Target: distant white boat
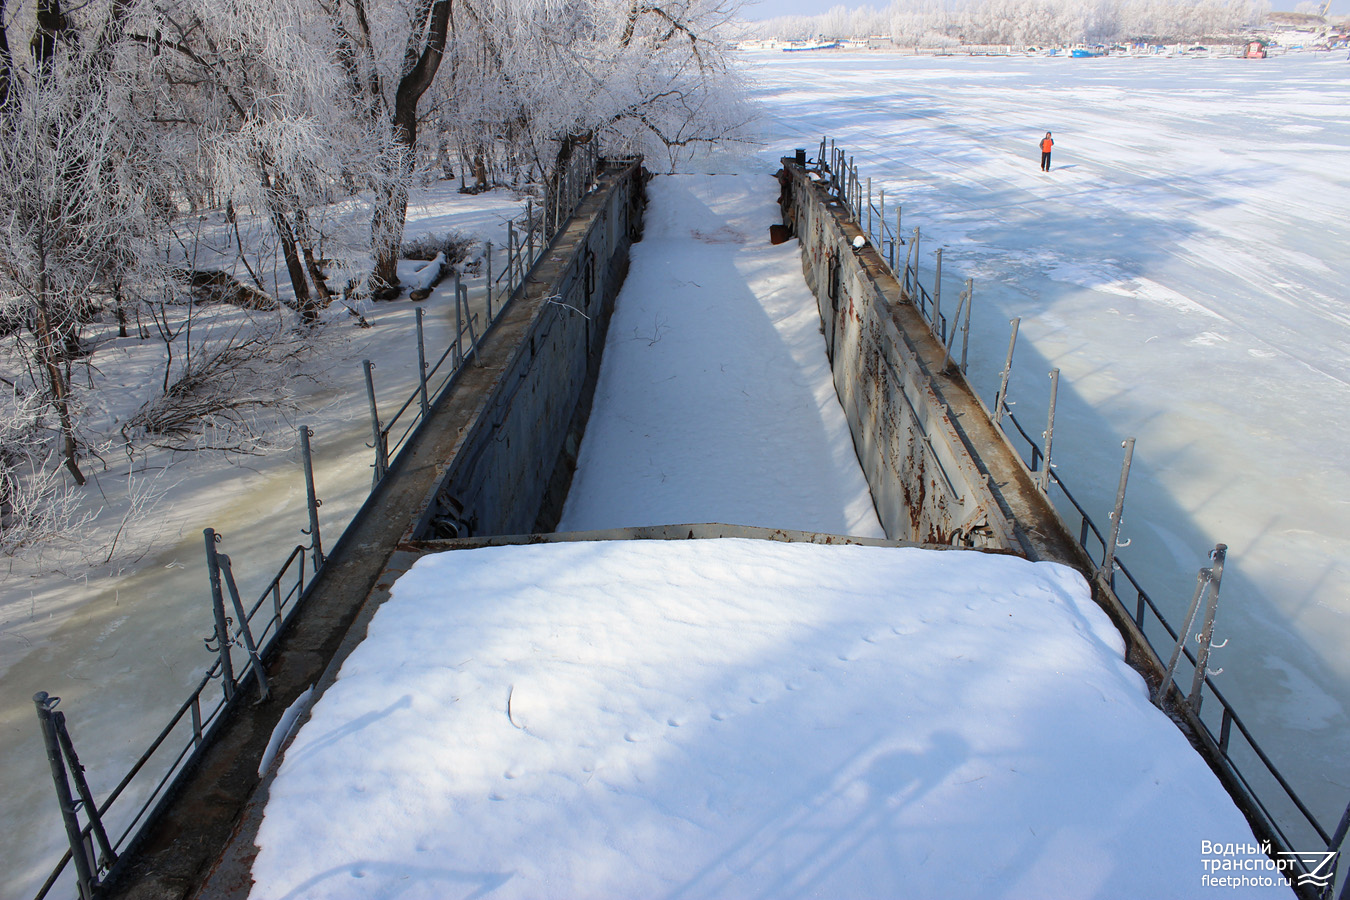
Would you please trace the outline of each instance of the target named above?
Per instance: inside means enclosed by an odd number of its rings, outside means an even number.
[[[785,52],[796,52],[820,50],[833,49],[840,47],[839,41],[828,42],[804,43],[783,48]]]

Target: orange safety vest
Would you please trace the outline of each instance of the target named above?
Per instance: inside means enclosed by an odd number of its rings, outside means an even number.
[[[1050,137],[1045,137],[1040,143],[1040,145],[1042,152],[1049,153],[1054,143]]]

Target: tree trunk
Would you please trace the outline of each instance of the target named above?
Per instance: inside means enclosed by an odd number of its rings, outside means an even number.
[[[489,179],[484,155],[481,149],[474,155],[473,164],[473,170],[475,181],[475,189],[478,191],[484,191],[488,189],[489,185]]]
[[[47,378],[51,398],[51,405],[57,415],[60,434],[61,453],[65,465],[78,485],[83,486],[86,480],[79,467],[76,458],[78,447],[75,437],[69,398],[69,382],[62,367],[58,347],[63,343],[59,338],[44,300],[40,299],[35,305],[39,363]],[[45,278],[40,278],[40,290],[45,290]]]
[[[62,36],[69,24],[61,10],[59,0],[38,0],[36,15],[37,27],[30,43],[30,48],[34,61],[40,69],[45,68],[54,57],[58,38]]]
[[[8,104],[13,74],[13,63],[7,35],[8,21],[6,6],[6,0],[0,0],[0,109]]]
[[[278,189],[264,166],[260,172],[269,214],[281,245],[284,258],[295,296],[295,307],[307,325],[317,322],[317,311],[312,300],[304,267],[301,261],[294,232],[282,206]]]
[[[397,291],[399,283],[397,267],[407,208],[407,187],[415,162],[417,127],[417,109],[420,99],[430,86],[441,64],[450,28],[453,0],[429,0],[426,18],[428,27],[419,53],[415,53],[415,45],[410,45],[408,56],[417,60],[400,81],[395,94],[391,125],[393,138],[403,151],[391,172],[392,182],[379,192],[377,206],[372,223],[372,234],[376,258],[373,286],[377,292]]]
[[[114,298],[116,319],[118,326],[118,337],[123,338],[128,337],[128,322],[125,309],[125,301],[121,292],[120,283],[115,287]]]

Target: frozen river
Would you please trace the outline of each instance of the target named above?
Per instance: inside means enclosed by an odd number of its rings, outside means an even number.
[[[1011,392],[1020,419],[1043,429],[1052,366],[1062,370],[1054,448],[1057,471],[1104,524],[1114,494],[1125,436],[1138,437],[1120,554],[1176,620],[1180,618],[1208,549],[1220,541],[1230,546],[1218,619],[1217,682],[1324,821],[1333,827],[1350,796],[1346,749],[1350,736],[1350,495],[1345,448],[1350,442],[1350,166],[1350,62],[1306,54],[1265,60],[1197,59],[911,58],[880,54],[778,54],[755,54],[755,96],[767,109],[763,140],[778,154],[803,146],[813,155],[823,134],[839,142],[891,203],[903,203],[904,232],[921,227],[924,281],[931,280],[934,247],[943,247],[946,288],[954,298],[966,276],[976,279],[970,377],[991,404],[1014,316],[1022,317]],[[1051,172],[1040,173],[1037,142],[1049,130],[1056,140]]]

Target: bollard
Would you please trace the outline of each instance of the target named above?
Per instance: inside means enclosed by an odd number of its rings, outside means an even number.
[[[1184,625],[1178,632],[1178,637],[1163,679],[1154,697],[1155,705],[1162,707],[1165,702],[1166,696],[1174,678],[1175,671],[1194,622],[1200,599],[1212,575],[1212,570],[1208,568],[1201,568],[1198,573],[1196,588],[1186,614]]]
[[[1006,407],[1007,392],[1016,341],[1020,324],[1020,317],[1016,317],[1010,320],[1011,332],[1005,364],[1001,374],[1001,383],[996,397],[994,415],[995,424],[1001,425],[1001,421]]]
[[[375,456],[373,487],[381,481],[388,469],[387,447],[379,419],[372,373],[375,365],[367,358],[363,364],[371,418],[371,423]]]
[[[307,533],[311,538],[313,570],[317,573],[323,565],[325,561],[321,543],[318,514],[318,509],[322,502],[316,496],[310,440],[314,433],[308,426],[302,425],[300,429],[301,448],[306,487],[307,505],[309,521],[309,529]],[[420,315],[422,307],[417,307]]]
[[[1214,623],[1227,549],[1226,545],[1219,543],[1211,554],[1213,564],[1204,618],[1199,640],[1196,667],[1188,700],[1197,717],[1201,709],[1203,684],[1207,673],[1207,665],[1212,643]]]
[[[235,681],[230,652],[228,625],[225,614],[219,562],[217,558],[216,545],[218,538],[213,529],[208,528],[203,531],[204,536],[215,627],[216,651],[219,657],[224,697],[227,702],[233,699],[235,688]]]
[[[1135,441],[1131,436],[1121,443],[1125,450],[1115,502],[1111,516],[1111,528],[1106,544],[1100,570],[1103,577],[1114,591],[1114,558],[1120,531],[1123,513],[1123,508]]]
[[[1057,393],[1060,371],[1057,367],[1050,371],[1051,389],[1047,427],[1044,435],[1044,449],[1042,455],[1042,468],[1038,474],[1040,486],[1043,492],[1048,493],[1050,480],[1051,459],[1054,423],[1057,401]]]
[[[964,376],[967,372],[967,366],[971,311],[973,303],[973,278],[967,278],[965,296],[966,300],[965,313],[962,326],[962,346],[960,370]]]
[[[418,306],[415,311],[415,319],[417,346],[421,415],[424,420],[429,417],[429,402],[427,386],[427,367],[425,353],[424,328],[424,307]]]
[[[92,900],[98,883],[93,874],[90,861],[76,813],[76,807],[70,788],[64,761],[56,731],[53,712],[60,698],[52,698],[45,692],[37,692],[33,698],[43,733],[43,737],[56,791],[61,814],[77,875],[77,884],[81,900]]]

